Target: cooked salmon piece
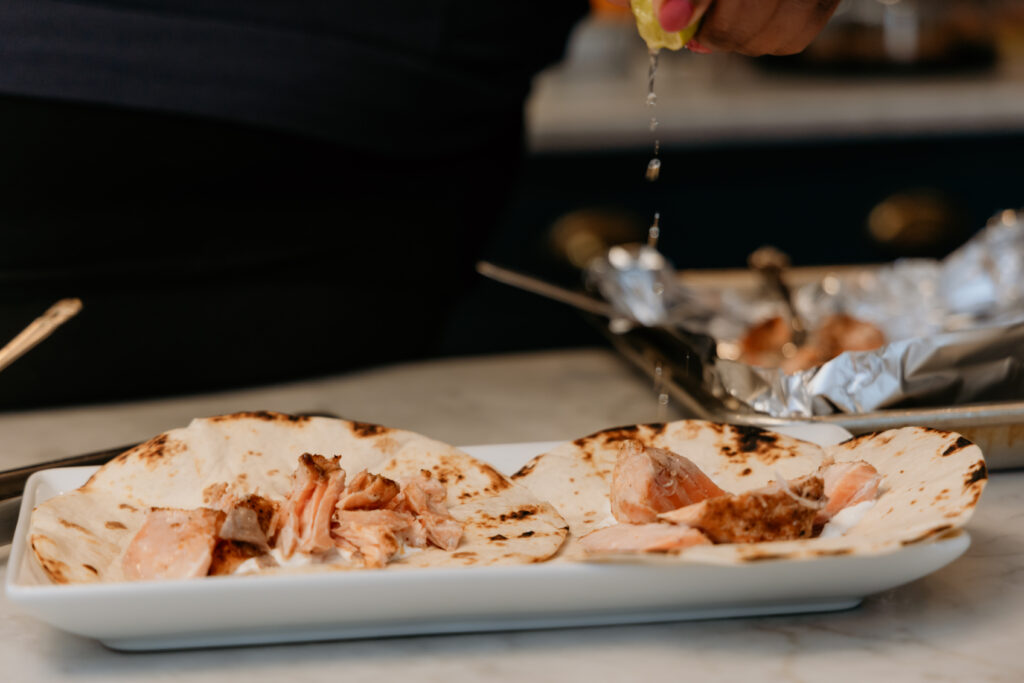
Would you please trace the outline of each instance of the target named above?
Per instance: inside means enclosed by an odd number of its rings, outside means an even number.
[[[234,504],[226,513],[225,519],[218,533],[220,540],[246,543],[254,546],[262,552],[267,552],[270,548],[268,540],[271,532],[271,523],[277,507],[273,501],[254,494]]]
[[[821,477],[812,475],[780,484],[776,483],[737,495],[718,496],[659,515],[661,520],[699,529],[714,543],[744,543],[809,538],[813,536],[815,517],[824,504],[824,483]]]
[[[699,530],[678,525],[654,523],[644,524],[627,524],[614,525],[594,531],[580,538],[580,542],[587,551],[592,553],[607,552],[638,553],[645,552],[666,552],[683,549],[696,545],[707,545],[712,542]]]
[[[453,551],[459,546],[463,532],[463,526],[448,513],[446,502],[447,494],[445,486],[435,479],[430,472],[423,470],[417,478],[408,482],[403,486],[400,494],[393,499],[389,508],[396,511],[410,513],[421,526],[423,534],[429,542],[444,550]],[[419,530],[414,526],[409,529],[410,545],[417,545]]]
[[[817,523],[823,524],[844,508],[866,501],[875,500],[882,477],[873,466],[863,461],[855,461],[829,464],[822,467],[820,473],[824,482],[824,493],[828,500],[826,505],[819,513]]]
[[[337,505],[337,510],[353,510],[357,509],[368,510],[384,508],[401,490],[396,482],[384,476],[369,473],[364,469],[354,477],[340,498]]]
[[[208,572],[210,576],[228,575],[234,573],[237,568],[248,559],[262,556],[263,552],[253,545],[249,543],[218,539],[213,552],[210,566]]]
[[[612,477],[610,497],[613,516],[620,522],[637,524],[656,522],[659,514],[701,501],[708,498],[726,494],[689,459],[667,450],[644,446],[639,442],[630,440],[624,443],[618,454]]]
[[[399,535],[413,523],[413,519],[410,515],[390,510],[340,510],[336,516],[337,523],[332,532],[340,545],[345,544],[355,547],[362,556],[365,566],[371,568],[382,568],[400,550],[400,542]]]
[[[331,523],[337,502],[345,484],[345,473],[339,464],[339,458],[328,459],[323,456],[306,453],[299,457],[299,465],[293,473],[291,489],[274,522],[277,533],[276,546],[287,559],[297,550],[304,553],[315,553],[324,552],[335,546],[331,536]]]
[[[129,580],[164,579],[180,579],[206,576],[210,567],[218,531],[225,517],[224,512],[205,508],[188,510],[164,508],[154,508],[147,516],[142,526],[130,543],[122,560],[122,566],[125,577]]]

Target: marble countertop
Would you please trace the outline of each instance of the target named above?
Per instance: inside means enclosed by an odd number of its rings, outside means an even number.
[[[251,682],[287,680],[320,681],[358,680],[475,681],[613,681],[651,679],[755,681],[1016,681],[1023,680],[1024,608],[1024,472],[994,473],[969,529],[974,542],[964,557],[926,578],[873,597],[856,609],[839,613],[635,626],[408,638],[126,655],[113,652],[93,641],[60,632],[19,613],[4,597],[0,602],[0,679],[14,681],[218,681],[241,678]],[[460,444],[571,438],[603,427],[678,415],[660,416],[649,385],[607,351],[588,350],[464,359],[387,368],[300,384],[200,397],[0,416],[0,463],[6,467],[135,441],[199,415],[246,409],[325,410],[354,418],[405,427]],[[5,574],[8,548],[0,548],[0,574]]]

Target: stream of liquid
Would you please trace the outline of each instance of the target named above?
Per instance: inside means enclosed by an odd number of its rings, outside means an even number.
[[[657,96],[655,90],[655,81],[658,64],[658,50],[651,50],[649,54],[648,85],[646,100],[646,105],[651,111],[649,130],[654,134],[653,149],[653,154],[647,166],[645,178],[652,183],[658,180],[661,168],[660,151],[660,142],[656,134],[658,123],[654,110],[657,104]],[[667,421],[670,398],[666,390],[666,386],[668,379],[668,371],[663,365],[661,361],[656,361],[654,369],[654,390],[657,396],[656,421],[661,422]],[[656,211],[651,225],[648,230],[648,246],[656,250],[660,236],[660,212]],[[664,292],[664,288],[659,283],[655,292],[660,297]]]

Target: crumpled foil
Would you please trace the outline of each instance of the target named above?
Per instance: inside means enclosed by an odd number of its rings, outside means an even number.
[[[885,408],[939,406],[1024,398],[1024,215],[1005,210],[990,225],[942,261],[917,259],[899,261],[843,278],[832,276],[795,292],[795,306],[812,329],[827,316],[841,311],[881,327],[889,342],[875,351],[847,352],[815,368],[788,375],[778,369],[761,368],[718,357],[704,369],[707,388],[720,397],[731,396],[757,411],[779,417],[805,417],[837,413],[862,413]],[[666,261],[657,270],[628,280],[635,285],[643,279],[660,284],[639,294],[626,284],[617,267],[606,258],[591,268],[588,277],[617,310],[645,325],[679,326],[691,332],[708,335],[721,344],[734,344],[749,326],[774,315],[785,314],[781,302],[732,291],[696,294],[681,286]],[[635,312],[640,301],[645,302],[642,319]]]

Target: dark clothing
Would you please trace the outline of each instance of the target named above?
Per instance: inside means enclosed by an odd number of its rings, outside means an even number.
[[[266,126],[330,140],[353,149],[404,156],[465,151],[492,137],[495,120],[506,123],[516,116],[534,73],[560,56],[569,27],[581,14],[581,0],[129,0],[4,0],[0,5],[0,92],[180,113]]]
[[[567,30],[583,9],[579,3],[520,0],[505,5],[457,0],[384,0],[341,2],[117,0],[72,2],[8,0],[0,4],[0,224],[5,243],[0,252],[0,337],[9,338],[60,296],[81,296],[83,313],[0,375],[0,409],[161,395],[290,379],[429,355],[448,307],[470,279],[475,253],[512,183],[521,149],[522,104],[532,73],[559,56]]]

